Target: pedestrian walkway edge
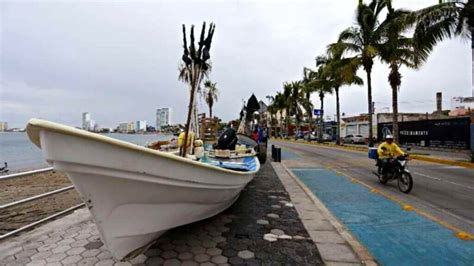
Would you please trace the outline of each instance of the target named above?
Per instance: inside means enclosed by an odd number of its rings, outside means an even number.
[[[336,232],[352,249],[359,259],[359,263],[366,265],[377,265],[377,263],[369,252],[348,230],[326,207],[319,198],[312,193],[285,165],[284,163],[276,163],[272,162],[272,165],[279,178],[292,199],[298,197],[295,192],[294,188],[289,188],[288,181],[287,179],[291,179],[301,191],[316,207],[321,215],[335,228]],[[332,257],[325,257],[324,251],[320,253],[326,264],[330,265],[333,264],[347,263],[347,261],[335,259]],[[316,245],[320,248],[318,244],[325,245],[325,244],[329,245],[335,243],[331,241],[324,243],[324,241],[317,241]],[[302,217],[302,221],[306,228],[311,227],[311,225],[306,223],[311,222],[311,220],[306,220]]]

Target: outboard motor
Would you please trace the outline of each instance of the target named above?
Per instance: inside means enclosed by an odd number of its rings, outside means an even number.
[[[217,144],[216,149],[229,150],[235,150],[236,145],[238,140],[236,133],[236,131],[232,128],[228,128],[219,138]]]

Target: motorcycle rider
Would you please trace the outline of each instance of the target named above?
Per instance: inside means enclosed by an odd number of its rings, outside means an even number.
[[[391,163],[391,159],[393,158],[397,158],[399,156],[404,156],[405,154],[399,147],[396,143],[393,142],[393,136],[391,135],[387,135],[386,134],[385,141],[378,146],[377,150],[379,163],[379,167],[381,171],[382,177],[385,177],[386,172]]]

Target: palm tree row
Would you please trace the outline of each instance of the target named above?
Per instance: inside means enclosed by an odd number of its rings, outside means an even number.
[[[324,94],[331,93],[336,93],[337,133],[338,144],[340,137],[340,108],[339,89],[345,85],[363,85],[362,79],[357,75],[357,71],[361,66],[366,73],[369,133],[369,146],[373,146],[374,136],[372,126],[372,121],[374,109],[372,98],[372,72],[374,61],[378,59],[389,66],[388,82],[392,91],[393,133],[396,141],[398,141],[398,93],[400,89],[402,76],[399,69],[403,66],[415,69],[419,68],[427,59],[437,43],[447,38],[461,36],[472,41],[474,9],[474,0],[462,1],[451,1],[443,2],[415,11],[393,8],[391,0],[373,0],[368,4],[359,0],[356,12],[356,25],[348,28],[341,32],[336,42],[328,45],[326,53],[316,58],[316,71],[305,67],[303,79],[299,83],[299,88],[305,96],[304,100],[294,103],[300,98],[290,97],[286,92],[289,83],[285,83],[283,94],[277,93],[270,105],[272,112],[285,111],[285,126],[288,127],[289,117],[297,114],[289,110],[299,104],[307,107],[311,106],[310,95],[317,92],[321,102],[321,111],[324,112]],[[304,108],[310,123],[312,118],[311,109]],[[322,134],[322,125],[318,134],[321,142]],[[320,126],[324,122],[321,114]],[[386,14],[385,19],[381,20],[382,14]],[[283,95],[283,99],[278,99],[279,95]],[[295,117],[298,125],[298,117]],[[407,35],[412,32],[412,36]]]

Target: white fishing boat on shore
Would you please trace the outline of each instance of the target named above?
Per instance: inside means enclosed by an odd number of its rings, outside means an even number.
[[[137,145],[40,119],[31,119],[27,126],[27,133],[31,141],[42,150],[43,156],[54,169],[66,173],[71,180],[89,209],[98,228],[103,241],[114,257],[121,260],[127,260],[144,251],[162,234],[169,229],[204,219],[218,214],[234,203],[242,190],[253,178],[261,167],[256,156],[224,161],[217,160],[201,162]]]

